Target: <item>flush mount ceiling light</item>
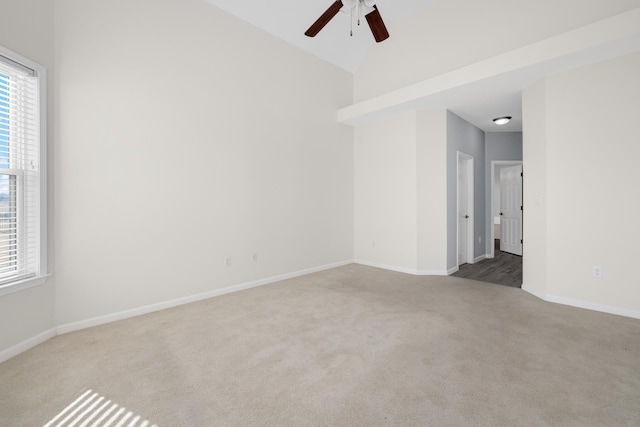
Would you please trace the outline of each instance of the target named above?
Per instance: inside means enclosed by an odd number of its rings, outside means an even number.
[[[512,118],[511,116],[503,116],[505,117],[501,117],[493,119],[493,122],[497,125],[504,125],[508,123]]]

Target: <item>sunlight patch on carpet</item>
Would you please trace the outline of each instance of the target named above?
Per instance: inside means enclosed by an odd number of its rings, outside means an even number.
[[[157,425],[151,423],[146,419],[134,413],[89,389],[84,392],[43,427],[157,427]]]

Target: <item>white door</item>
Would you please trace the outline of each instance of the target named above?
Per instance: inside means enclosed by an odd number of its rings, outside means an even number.
[[[464,160],[460,159],[458,161],[458,266],[467,262],[467,252],[468,218],[469,219],[467,201],[467,175]]]
[[[462,152],[458,152],[458,207],[457,211],[458,219],[458,265],[474,262],[474,254],[473,237],[474,233],[473,224],[473,203],[474,198],[473,187],[473,157]]]
[[[522,256],[522,223],[523,219],[522,192],[522,165],[502,168],[500,172],[501,204],[501,229],[500,250]]]

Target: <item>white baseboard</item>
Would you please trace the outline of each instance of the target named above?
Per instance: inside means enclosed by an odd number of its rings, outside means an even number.
[[[438,271],[417,270],[374,263],[362,260],[349,260],[325,265],[240,284],[186,297],[111,314],[81,321],[61,325],[43,332],[7,349],[0,351],[0,363],[10,359],[58,335],[133,317],[206,299],[260,286],[354,263],[414,275],[449,275],[458,271],[458,266],[445,271]],[[640,319],[640,311],[631,310],[546,294],[531,288],[523,284],[521,289],[545,301],[633,318]]]
[[[522,289],[523,290],[545,301],[570,306],[622,316],[631,318],[640,319],[640,311],[632,310],[584,301],[553,295],[546,294],[530,288],[523,284]]]
[[[369,261],[363,260],[355,260],[354,263],[358,264],[402,273],[419,276],[424,275],[432,275],[445,276],[449,274],[448,271],[442,270],[422,270],[412,269],[404,267],[400,267],[386,264],[377,263]]]
[[[417,274],[417,270],[404,267],[401,267],[373,262],[369,261],[356,259],[354,262],[358,264],[378,268],[386,270],[398,272],[415,275]]]
[[[132,309],[71,323],[63,324],[39,334],[5,350],[0,351],[0,363],[18,355],[58,335],[133,317],[206,299],[268,284],[313,273],[346,265],[353,264],[354,260],[348,260],[289,273],[218,289],[208,292]]]
[[[523,283],[521,287],[521,289],[534,296],[540,299],[547,301],[547,297],[546,293],[537,290],[529,287],[524,283]]]
[[[631,318],[640,319],[640,311],[631,310],[594,303],[586,301],[576,300],[548,294],[546,300],[550,302],[581,308],[617,315]]]
[[[476,263],[482,260],[487,258],[487,255],[485,254],[483,255],[482,255],[478,257],[474,258],[473,263]]]
[[[354,263],[353,260],[348,260],[275,276],[213,290],[208,292],[198,294],[163,302],[140,307],[80,321],[76,322],[59,325],[57,328],[58,335],[109,323],[174,307],[215,297],[256,287],[325,270],[326,270]]]
[[[20,343],[0,352],[0,363],[10,359],[52,338],[56,336],[56,327],[48,330],[30,338]]]
[[[425,275],[444,276],[450,275],[449,274],[449,272],[445,270],[418,270],[415,275],[421,275],[419,276]]]
[[[455,266],[457,267],[450,268],[447,272],[447,275],[451,275],[459,271],[459,266]]]

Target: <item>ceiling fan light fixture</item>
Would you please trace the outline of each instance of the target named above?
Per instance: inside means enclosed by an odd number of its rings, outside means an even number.
[[[502,116],[504,117],[500,117],[493,119],[493,122],[497,125],[504,125],[508,123],[513,118],[510,116]]]
[[[358,3],[358,0],[342,0],[343,7],[344,11],[349,11],[347,10],[351,9],[355,8]]]
[[[335,16],[339,12],[348,13],[350,16],[350,22],[351,28],[350,33],[353,37],[353,33],[354,17],[358,25],[360,25],[360,17],[364,16],[370,28],[376,42],[379,43],[387,39],[389,34],[384,22],[376,5],[376,0],[336,0],[311,26],[304,34],[309,37],[315,37]]]
[[[360,0],[342,0],[343,6],[339,11],[353,16],[355,14],[357,17],[364,16],[374,11],[376,7],[368,5],[366,1]],[[374,1],[369,3],[375,3]]]

